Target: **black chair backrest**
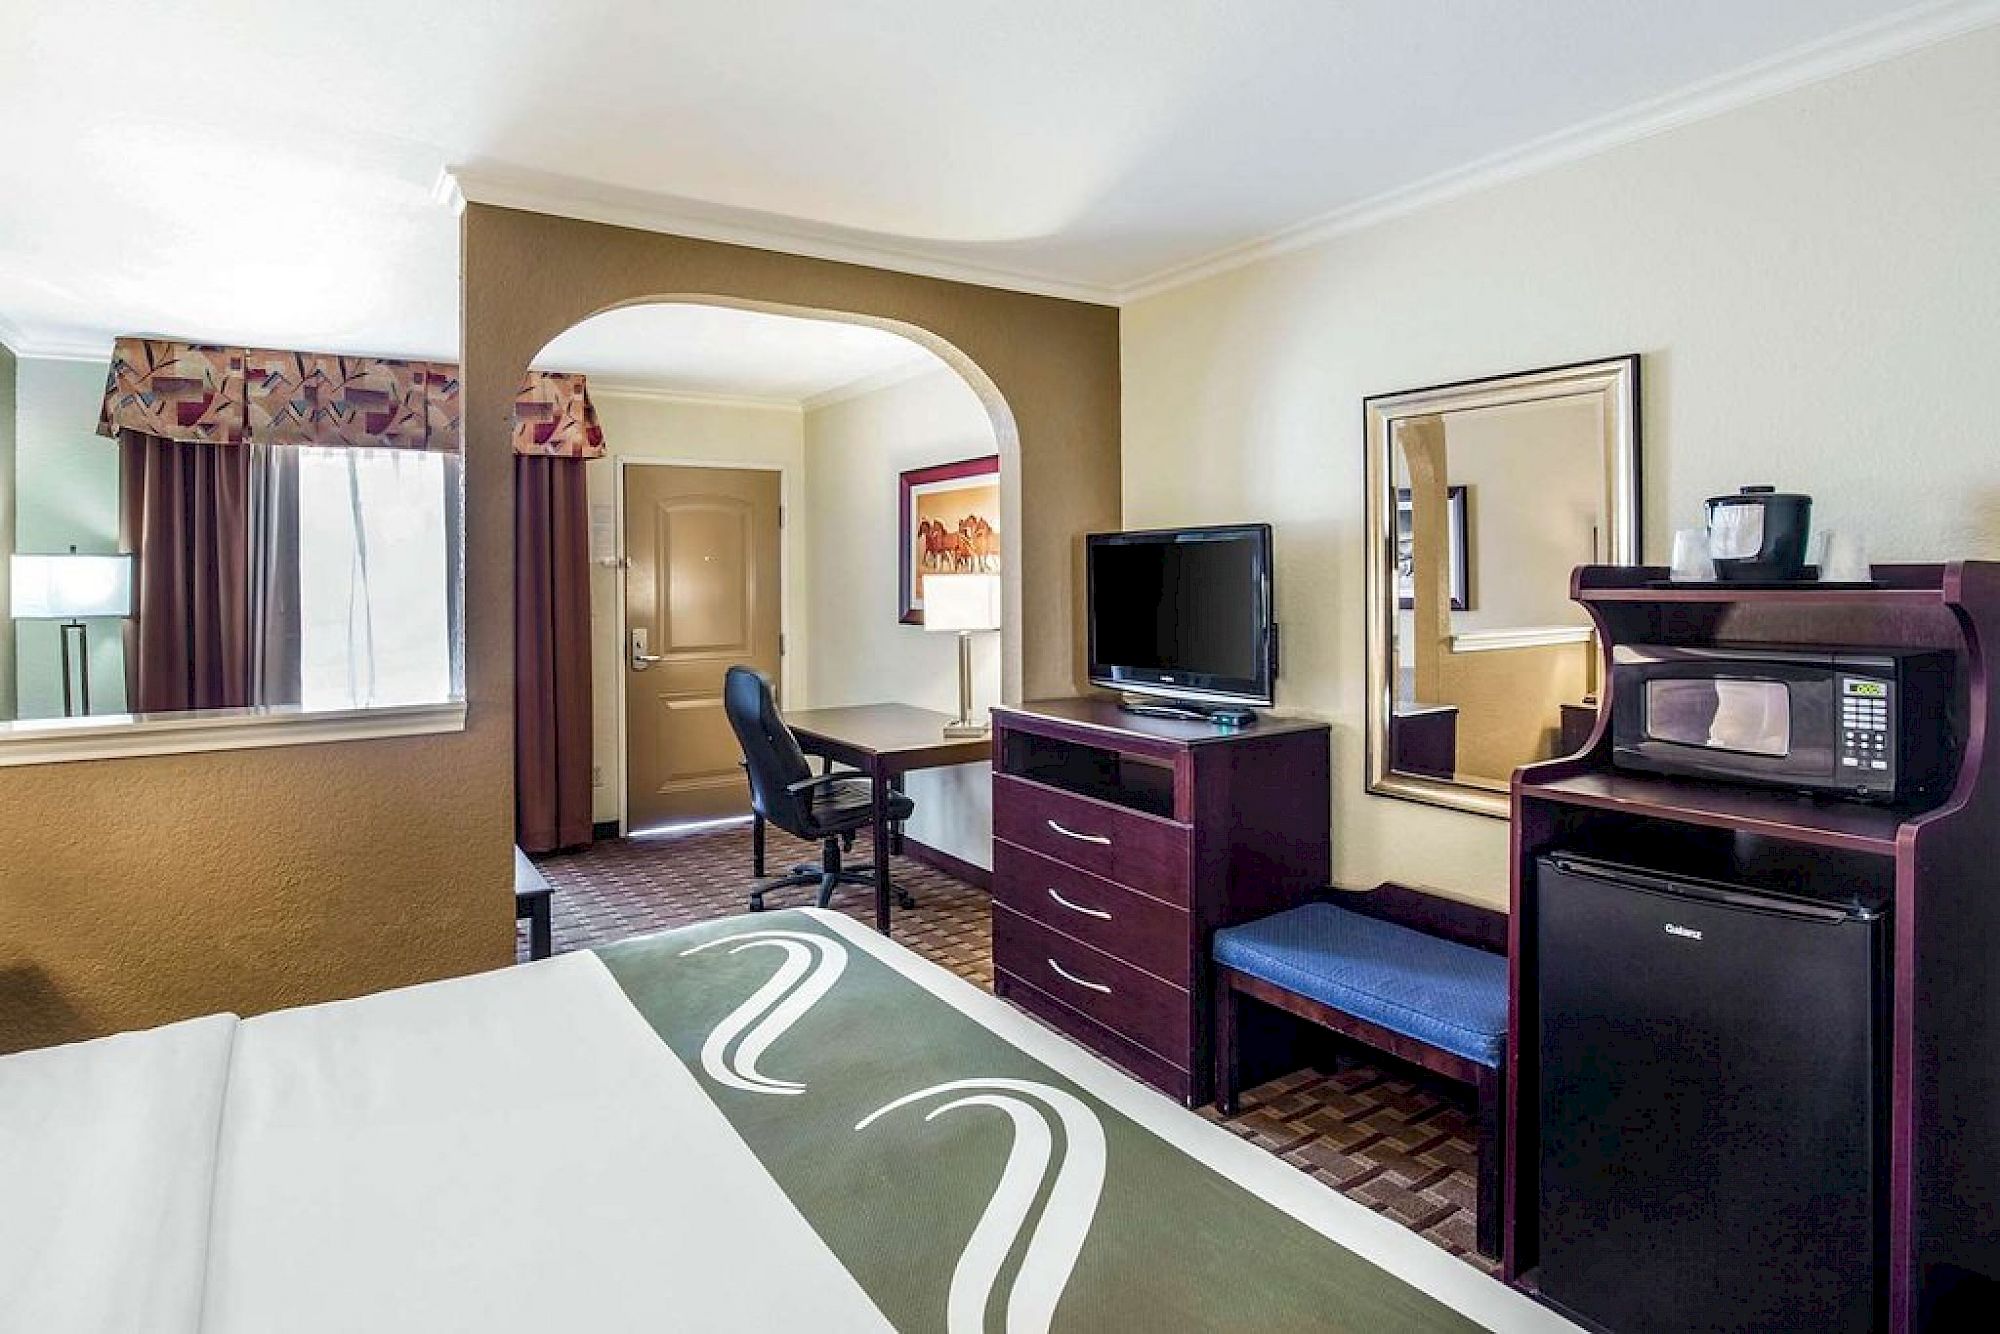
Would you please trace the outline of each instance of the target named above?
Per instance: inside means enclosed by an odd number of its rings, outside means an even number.
[[[727,669],[724,690],[725,712],[745,756],[754,810],[773,824],[799,837],[814,837],[806,800],[790,790],[790,786],[812,776],[808,762],[779,711],[768,680],[754,668],[738,665]]]

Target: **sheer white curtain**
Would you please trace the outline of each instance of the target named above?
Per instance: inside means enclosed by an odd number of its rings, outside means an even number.
[[[300,701],[309,709],[373,707],[444,700],[457,693],[460,670],[456,662],[458,481],[459,461],[455,455],[423,451],[297,448]]]

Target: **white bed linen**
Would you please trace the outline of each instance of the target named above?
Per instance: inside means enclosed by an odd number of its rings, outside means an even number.
[[[242,1024],[227,1095],[203,1327],[210,1334],[331,1331],[886,1330],[886,1321],[775,1185],[679,1060],[653,1033],[594,955],[567,955],[525,967],[255,1018]]]
[[[657,1037],[595,956],[586,954],[239,1022],[228,1016],[0,1060],[0,1330],[300,1331],[886,1330],[881,1314],[777,1187],[681,1061]],[[830,929],[1182,1150],[1330,1238],[1492,1330],[1573,1331],[1567,1322],[1378,1215],[1125,1076],[1003,1002],[836,913],[813,913]]]
[[[198,1329],[219,1121],[236,1017],[217,1015],[149,1030],[0,1058],[0,1330],[39,1334],[180,1334]]]

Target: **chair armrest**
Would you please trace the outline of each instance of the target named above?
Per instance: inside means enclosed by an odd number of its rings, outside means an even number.
[[[864,776],[857,770],[846,770],[814,776],[788,785],[787,791],[796,794],[802,794],[816,788],[840,781],[852,780]]]

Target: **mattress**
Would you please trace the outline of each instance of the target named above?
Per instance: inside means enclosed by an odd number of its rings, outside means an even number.
[[[5,1240],[50,1233],[33,1266],[0,1249],[0,1297],[0,1327],[32,1309],[37,1329],[340,1330],[1079,1330],[1228,1328],[1401,1331],[1570,1329],[1544,1308],[1136,1082],[977,988],[838,914],[801,910],[730,919],[493,973],[238,1021],[226,1018],[0,1061],[0,1102],[10,1199],[33,1202]],[[54,1108],[97,1105],[89,1132],[59,1124]],[[117,1160],[86,1169],[95,1145],[120,1145]],[[16,1196],[12,1173],[31,1163],[28,1192]]]

